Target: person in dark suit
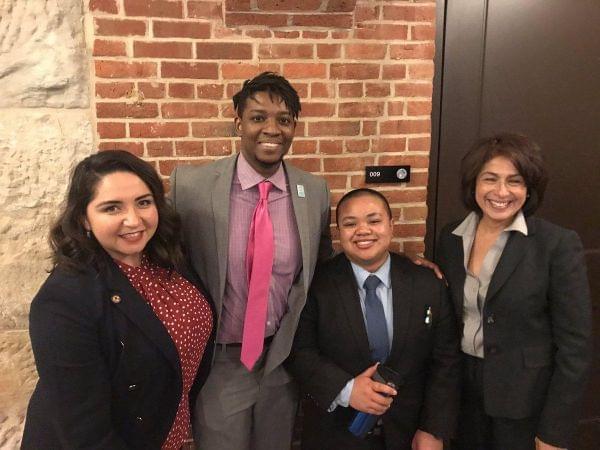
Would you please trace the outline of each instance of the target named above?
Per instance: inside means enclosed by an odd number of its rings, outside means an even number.
[[[88,157],[78,164],[73,173],[65,205],[50,234],[54,268],[32,302],[30,314],[30,334],[39,380],[29,403],[21,448],[34,450],[77,449],[180,449],[189,436],[191,406],[208,372],[214,325],[212,307],[195,275],[186,268],[180,242],[180,219],[165,201],[162,182],[151,165],[124,151],[106,151]]]
[[[393,232],[393,221],[389,204],[383,195],[371,189],[357,189],[346,194],[338,204],[336,216],[343,253],[317,267],[306,305],[301,315],[291,355],[286,364],[310,399],[305,403],[302,442],[302,449],[401,449],[430,450],[443,448],[443,440],[452,436],[458,409],[460,362],[457,330],[453,310],[444,283],[436,278],[431,270],[415,265],[409,260],[388,250]],[[363,440],[347,430],[358,411],[380,416],[380,420]],[[394,371],[391,376],[396,389],[373,380],[378,361]]]
[[[539,148],[525,136],[506,133],[479,140],[461,161],[462,201],[471,212],[464,220],[447,225],[442,231],[436,257],[449,283],[457,316],[462,318],[462,350],[465,356],[464,386],[457,444],[456,448],[468,450],[488,449],[503,450],[555,449],[568,447],[574,432],[591,357],[591,320],[590,297],[582,245],[576,233],[531,215],[542,202],[547,178]]]
[[[331,256],[329,192],[325,180],[297,168],[284,160],[293,140],[300,104],[297,92],[285,78],[275,73],[265,72],[245,82],[233,99],[236,114],[234,125],[240,139],[240,153],[202,166],[178,166],[172,175],[170,196],[176,209],[182,218],[184,240],[192,262],[215,302],[218,320],[215,355],[210,376],[197,401],[195,422],[196,444],[204,450],[254,449],[259,450],[289,450],[298,403],[298,386],[282,364],[289,354],[299,316],[304,304],[317,259]],[[270,187],[265,201],[271,224],[258,234],[272,237],[268,239],[270,262],[253,265],[250,261],[250,235],[254,229],[254,219],[261,203],[261,185]],[[260,315],[262,322],[253,329],[260,332],[259,346],[254,355],[259,357],[249,362],[244,356],[249,345],[249,317],[259,310],[264,307]],[[260,305],[251,301],[254,275],[257,269],[264,269],[266,282]]]

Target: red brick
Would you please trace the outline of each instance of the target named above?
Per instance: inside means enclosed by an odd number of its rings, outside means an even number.
[[[391,165],[395,164],[400,165],[409,165],[413,168],[428,168],[429,164],[429,156],[427,155],[396,156],[388,155],[381,155],[379,159],[379,164],[384,165]]]
[[[204,141],[192,140],[194,141],[177,141],[175,144],[175,152],[176,156],[203,156],[205,153],[204,148]]]
[[[391,92],[391,88],[389,83],[365,83],[365,91],[367,97],[385,97],[389,96]]]
[[[310,123],[308,124],[309,136],[357,136],[360,132],[360,122],[356,121],[328,121]]]
[[[331,34],[331,38],[334,39],[348,39],[350,36],[350,32],[346,30],[342,31],[338,31],[340,30],[336,31],[332,31]]]
[[[409,221],[425,220],[427,217],[427,206],[414,206],[410,207],[402,207],[402,219]]]
[[[391,65],[383,65],[382,79],[387,80],[397,80],[406,78],[407,69],[405,64],[395,64]]]
[[[99,151],[114,150],[124,150],[137,156],[141,157],[144,153],[144,144],[140,142],[107,141],[103,142],[100,142],[98,146]]]
[[[173,156],[173,141],[150,141],[146,143],[146,148],[148,152],[148,156],[152,157],[156,157]]]
[[[236,114],[232,103],[229,103],[225,104],[220,104],[219,107],[219,117],[224,118],[228,118],[232,119],[236,117]]]
[[[188,123],[176,122],[147,122],[143,123],[129,123],[130,137],[153,138],[164,138],[185,137],[189,135],[189,130]]]
[[[325,14],[311,13],[313,14],[301,15],[292,14],[291,21],[291,26],[325,27],[330,28],[351,28],[352,24],[352,14],[342,14],[329,13]]]
[[[431,125],[429,120],[393,120],[389,121],[385,121],[380,124],[380,134],[403,134],[426,133],[431,131]]]
[[[283,76],[289,79],[308,78],[326,78],[326,65],[321,63],[287,63],[283,65]]]
[[[306,130],[305,122],[301,121],[300,121],[296,123],[296,125],[294,135],[295,139],[297,137],[304,137],[305,135],[305,128]]]
[[[146,99],[150,98],[153,99],[159,99],[165,97],[165,84],[156,82],[138,82],[138,89],[142,95]]]
[[[215,19],[221,19],[222,17],[221,1],[216,2],[212,1],[188,1],[187,4],[188,13],[188,17],[194,18]]]
[[[355,13],[354,14],[356,22],[360,22],[376,20],[378,19],[379,15],[380,8],[378,6],[364,5],[357,5],[355,9]]]
[[[252,45],[245,43],[196,43],[196,51],[197,59],[252,59]]]
[[[394,236],[405,238],[408,237],[421,237],[425,235],[426,229],[425,224],[395,224],[394,227]]]
[[[188,83],[170,83],[168,89],[168,93],[169,97],[176,98],[194,98],[195,94],[195,88],[194,84]]]
[[[295,82],[291,84],[293,85],[293,86],[296,90],[298,94],[301,99],[304,99],[308,97],[308,84],[306,83],[301,83]]]
[[[404,242],[403,243],[403,250],[405,254],[410,255],[421,255],[423,254],[425,250],[425,246],[423,242],[421,241],[406,241]]]
[[[259,58],[278,59],[305,59],[313,57],[313,45],[309,44],[260,44],[258,48],[258,54]]]
[[[431,141],[430,137],[411,137],[408,141],[408,151],[430,151]]]
[[[210,156],[224,156],[232,154],[232,145],[231,140],[210,140],[205,142],[206,150],[206,154]]]
[[[112,14],[118,14],[118,8],[116,0],[89,0],[89,9],[92,11],[97,11]]]
[[[153,33],[155,37],[183,37],[201,39],[206,39],[210,38],[210,33],[211,27],[209,23],[190,22],[172,21],[153,21]]]
[[[431,97],[433,89],[431,83],[396,83],[394,86],[395,96],[400,97]]]
[[[429,63],[425,63],[419,64],[420,63],[412,64],[408,64],[408,70],[409,78],[412,79],[428,80],[432,80],[434,75],[434,67],[433,62]]]
[[[106,83],[98,82],[95,86],[95,93],[96,97],[105,98],[118,98],[125,97],[133,90],[134,86],[134,82],[118,82]]]
[[[192,123],[192,135],[195,137],[199,137],[203,138],[210,137],[234,137],[235,135],[233,121],[221,121],[219,122],[207,121],[205,122],[198,122]]]
[[[333,59],[341,57],[341,45],[337,44],[317,44],[317,57],[320,59]]]
[[[250,11],[251,3],[250,5],[250,0],[225,0],[225,6],[227,11]]]
[[[388,103],[388,115],[395,116],[400,116],[404,115],[404,110],[406,102],[402,101],[391,101],[389,102]]]
[[[405,189],[399,190],[386,192],[386,196],[390,203],[411,203],[422,202],[426,201],[427,191],[426,189]],[[391,163],[394,164],[400,164],[402,163],[396,162]],[[408,184],[412,185],[412,181]],[[412,173],[411,176],[412,179]]]
[[[387,50],[387,44],[345,44],[345,58],[350,59],[357,59],[361,60],[366,59],[382,59],[385,57]]]
[[[411,25],[411,40],[416,41],[431,41],[435,40],[435,27],[432,25]]]
[[[427,187],[428,179],[428,173],[426,172],[413,172],[412,174],[411,172],[411,177],[410,186],[414,186]]]
[[[280,39],[295,39],[299,38],[301,32],[297,31],[281,31],[275,30],[273,33],[274,37]]]
[[[342,64],[331,64],[330,71],[332,79],[366,79],[379,78],[380,66],[376,64],[346,63]]]
[[[262,72],[267,71],[271,71],[278,72],[279,68],[279,64],[268,63],[270,64],[256,64],[237,62],[236,63],[230,62],[224,62],[221,67],[221,73],[224,79],[250,79]]]
[[[357,28],[354,31],[354,36],[358,39],[372,39],[385,41],[396,40],[406,40],[408,36],[408,25],[390,24],[359,24]]]
[[[324,154],[341,154],[343,151],[343,145],[344,141],[340,140],[319,140],[319,153]]]
[[[206,164],[210,162],[209,160],[200,160],[197,159],[193,160],[164,160],[158,161],[158,172],[160,175],[168,177],[172,173],[176,166],[187,165],[202,165]],[[166,185],[165,190],[167,193],[169,189],[169,180],[167,179],[162,181]]]
[[[142,16],[179,18],[183,17],[183,9],[181,1],[153,0],[123,0],[124,4],[125,14],[129,16]]]
[[[224,88],[222,84],[201,84],[197,86],[197,97],[207,99],[223,99],[223,94]]]
[[[95,73],[97,77],[102,78],[147,78],[156,76],[156,64],[149,62],[137,62],[107,61],[99,60],[101,61],[95,61]]]
[[[432,107],[431,101],[409,101],[408,104],[407,114],[410,116],[430,115]]]
[[[339,83],[339,96],[343,98],[356,97],[363,97],[363,83]]]
[[[348,176],[344,175],[328,174],[323,176],[326,180],[329,189],[345,189],[347,185]]]
[[[315,154],[317,151],[317,142],[313,140],[302,140],[294,139],[291,152],[293,154]]]
[[[434,21],[436,12],[435,9],[435,5],[417,5],[414,4],[410,5],[387,5],[383,6],[383,20],[395,20],[412,22],[423,21]]]
[[[158,116],[158,106],[154,103],[113,103],[115,102],[107,103],[102,102],[96,104],[96,117],[101,118],[123,118],[127,117],[134,118],[150,118]]]
[[[227,12],[225,16],[225,22],[227,26],[245,26],[249,25],[256,26],[279,27],[286,26],[288,18],[286,14],[271,14],[249,13],[231,13]]]
[[[103,36],[126,36],[135,35],[142,36],[146,34],[146,22],[139,20],[120,20],[100,18],[95,18],[94,22],[96,35]]]
[[[230,98],[234,96],[237,92],[241,90],[242,84],[240,83],[228,83],[226,87],[226,93],[225,98]]]
[[[327,6],[326,11],[331,12],[353,12],[356,6],[356,0],[329,0],[326,2]]]
[[[306,171],[315,173],[320,172],[321,162],[320,158],[293,157],[288,159],[292,165]]]
[[[312,117],[332,117],[335,113],[335,104],[330,103],[312,102],[302,102],[302,108],[301,115],[303,118]]]
[[[346,143],[346,151],[350,153],[364,153],[369,151],[371,147],[371,143],[370,139],[359,139],[357,140],[346,140],[345,145]]]
[[[161,76],[164,78],[183,78],[206,79],[218,79],[218,63],[198,63],[176,62],[161,62]]]
[[[411,43],[407,44],[390,44],[390,58],[393,59],[433,59],[435,51],[433,43],[422,43],[414,44]]]
[[[334,98],[334,86],[331,84],[323,82],[315,82],[311,84],[311,98]]]
[[[134,57],[166,58],[175,58],[179,59],[192,57],[192,50],[191,43],[185,42],[146,42],[136,41],[133,43]]]
[[[105,139],[125,138],[126,134],[125,124],[116,122],[97,122],[97,130],[98,134],[101,139]]]
[[[304,30],[303,29],[302,36],[305,39],[325,39],[328,37],[328,33],[329,32],[325,31]]]
[[[355,117],[379,117],[383,114],[384,104],[383,102],[352,102],[348,103],[340,103],[338,109],[338,116],[342,118]]]
[[[374,143],[374,147],[373,151],[378,153],[389,152],[394,152],[396,153],[405,151],[407,138],[402,137],[396,137],[392,138],[378,138]]]
[[[119,41],[111,41],[96,39],[94,42],[93,52],[93,56],[126,56],[126,51],[125,42]]]
[[[163,118],[208,118],[217,116],[218,112],[218,108],[215,104],[203,102],[180,102],[176,103],[163,103],[161,110]]]
[[[247,37],[260,39],[264,39],[272,37],[273,33],[269,30],[245,30],[245,34]]]
[[[364,166],[373,165],[375,160],[374,157],[363,157],[351,156],[353,157],[333,158],[327,158],[323,159],[324,167],[324,172],[341,172],[364,171]]]
[[[362,133],[360,133],[364,136],[369,136],[376,135],[377,133],[377,122],[375,121],[366,121],[366,120],[362,122]]]
[[[276,0],[257,0],[257,6],[259,10],[266,11],[318,11],[321,5],[321,0],[286,1]]]

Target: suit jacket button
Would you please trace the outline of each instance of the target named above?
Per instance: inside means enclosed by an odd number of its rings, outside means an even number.
[[[141,424],[143,422],[143,418],[141,416],[137,416],[135,420],[136,420],[137,423]]]
[[[128,391],[132,391],[136,389],[137,389],[137,384],[132,384],[128,386]]]
[[[119,295],[115,294],[116,295],[112,295],[111,299],[112,303],[117,304],[121,302],[121,297]]]
[[[493,355],[498,353],[498,350],[496,346],[490,346],[486,348],[485,351],[488,354]]]
[[[493,314],[489,316],[488,315],[487,322],[489,324],[493,324],[495,323],[495,319]]]

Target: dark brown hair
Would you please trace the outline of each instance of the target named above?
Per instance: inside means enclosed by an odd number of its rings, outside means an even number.
[[[176,267],[183,259],[180,236],[181,223],[178,215],[166,200],[162,181],[151,165],[130,153],[120,150],[111,150],[97,153],[84,159],[74,168],[63,209],[50,231],[50,244],[53,252],[52,257],[53,266],[73,271],[81,270],[83,265],[91,265],[99,269],[106,260],[107,255],[93,235],[87,236],[84,224],[87,206],[94,198],[99,181],[106,175],[117,172],[127,172],[138,176],[149,188],[153,196],[159,219],[157,230],[146,246],[144,252],[152,262],[166,268]]]
[[[291,85],[287,79],[282,76],[272,72],[264,72],[251,79],[244,82],[241,90],[233,96],[233,104],[238,117],[242,117],[246,104],[248,98],[253,98],[256,93],[261,92],[267,92],[272,99],[275,96],[283,100],[287,108],[294,119],[297,119],[301,110],[300,100],[297,92]]]
[[[481,210],[477,204],[475,197],[475,191],[477,178],[486,163],[497,156],[502,156],[510,160],[524,180],[527,188],[527,198],[522,210],[525,216],[531,215],[542,203],[548,180],[546,169],[539,146],[524,135],[512,133],[501,133],[493,136],[480,139],[475,143],[461,161],[461,195],[463,203],[467,209],[481,214]]]
[[[389,218],[392,219],[392,212],[389,203],[387,199],[384,195],[377,191],[369,188],[358,188],[345,193],[339,201],[336,208],[336,223],[339,228],[339,212],[342,205],[353,198],[365,196],[372,196],[377,198],[382,201],[384,205]]]

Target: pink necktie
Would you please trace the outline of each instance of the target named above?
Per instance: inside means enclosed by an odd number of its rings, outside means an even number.
[[[268,210],[268,195],[272,184],[268,181],[264,181],[258,184],[260,197],[254,212],[249,234],[246,259],[248,282],[248,296],[244,323],[242,344],[240,361],[251,371],[263,351],[266,320],[274,250],[273,229]]]

